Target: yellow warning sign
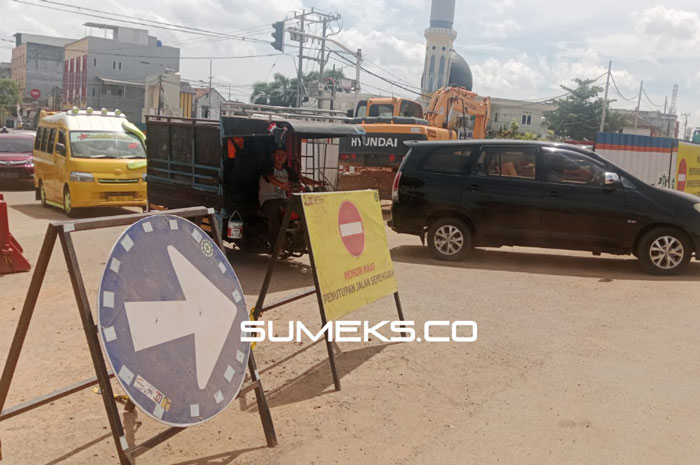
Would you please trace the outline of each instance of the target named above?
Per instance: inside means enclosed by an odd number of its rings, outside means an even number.
[[[378,192],[374,190],[342,192],[302,194],[302,202],[318,279],[327,318],[331,320],[336,320],[359,308],[385,296],[391,295],[398,290],[388,246]]]
[[[700,145],[680,141],[678,151],[677,174],[676,188],[681,191],[700,196]]]

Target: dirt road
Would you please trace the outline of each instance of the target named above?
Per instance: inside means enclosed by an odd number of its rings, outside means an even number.
[[[426,320],[476,320],[480,329],[476,343],[340,344],[339,365],[344,389],[334,392],[323,344],[263,343],[255,351],[271,407],[280,445],[267,449],[251,393],[210,422],[186,431],[140,457],[138,463],[157,464],[467,464],[695,464],[700,462],[700,405],[700,360],[698,294],[700,263],[693,263],[683,277],[660,279],[641,274],[634,259],[528,249],[479,250],[467,261],[452,264],[434,261],[416,238],[387,232],[407,318],[421,324]],[[117,464],[100,396],[90,390],[0,423],[3,464]],[[11,391],[8,406],[91,376],[91,366],[63,259],[56,248]],[[34,264],[49,219],[64,219],[60,211],[41,208],[28,191],[6,192],[10,208],[10,227]],[[120,230],[78,233],[75,237],[84,276],[93,303],[106,257]],[[0,276],[0,367],[4,363],[31,274]],[[251,306],[259,288],[267,258],[241,255],[231,260]],[[286,262],[273,283],[273,298],[312,283],[306,260]],[[266,315],[277,322],[300,319],[312,326],[319,321],[315,302],[312,297]],[[129,439],[140,442],[163,428],[141,414],[125,416]],[[352,319],[378,321],[396,317],[392,299],[385,299],[353,314]]]

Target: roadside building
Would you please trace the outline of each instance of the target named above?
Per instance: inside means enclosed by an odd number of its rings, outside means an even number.
[[[180,108],[181,112],[180,116],[187,117],[192,117],[193,102],[195,94],[195,91],[189,83],[181,80],[180,85]]]
[[[10,79],[11,77],[11,63],[9,62],[0,62],[0,79]]]
[[[63,64],[63,90],[65,107],[85,107],[119,109],[132,121],[141,122],[145,99],[145,85],[147,76],[162,74],[169,70],[179,72],[179,48],[164,46],[156,37],[148,35],[148,30],[94,23],[85,23],[86,27],[103,31],[105,38],[91,35],[65,45],[65,60]]]
[[[548,133],[548,129],[544,124],[544,117],[545,113],[557,109],[556,105],[500,98],[492,98],[492,107],[490,120],[488,126],[488,131],[493,132],[510,128],[513,122],[518,124],[520,132],[527,133],[532,133],[544,138]]]
[[[222,103],[226,102],[226,99],[214,88],[195,88],[192,117],[200,119],[210,119],[217,120],[221,117],[220,108]]]
[[[636,135],[642,135],[654,137],[667,137],[678,138],[679,125],[677,115],[665,113],[660,111],[639,111],[638,114],[635,110],[615,109],[610,109],[611,112],[626,116],[631,125],[622,129],[622,133]],[[637,124],[635,129],[633,123],[637,117]]]
[[[64,54],[64,46],[75,39],[53,37],[23,33],[15,33],[15,46],[12,53],[10,77],[19,84],[21,98],[20,107],[21,118],[25,121],[31,121],[41,108],[49,106],[49,100],[59,101],[63,82]]]
[[[196,91],[186,82],[181,80],[180,74],[172,71],[166,71],[166,73],[147,77],[145,85],[145,105],[143,113],[143,122],[146,122],[145,115],[155,115],[177,117],[192,117],[192,101]]]

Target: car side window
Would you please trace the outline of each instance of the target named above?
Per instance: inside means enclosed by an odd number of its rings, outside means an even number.
[[[44,131],[44,127],[40,127],[37,131],[37,133],[35,137],[34,145],[34,149],[38,151],[39,150],[41,150],[41,145]]]
[[[60,155],[65,156],[66,154],[66,139],[65,132],[60,130],[58,132],[58,137],[56,149],[56,153]],[[59,144],[64,144],[61,146],[57,145]]]
[[[536,177],[536,166],[537,152],[535,147],[486,147],[481,152],[471,171],[471,175],[478,176],[501,177],[528,179],[534,180]]]
[[[603,186],[605,181],[605,168],[601,163],[582,153],[563,149],[543,148],[543,160],[545,165],[546,181],[549,182],[576,185]]]
[[[54,153],[54,148],[56,136],[56,129],[52,128],[49,133],[48,143],[47,152],[50,154]]]
[[[421,168],[424,171],[448,174],[465,174],[469,159],[471,155],[471,151],[466,149],[442,148],[435,151],[428,155],[424,161]]]

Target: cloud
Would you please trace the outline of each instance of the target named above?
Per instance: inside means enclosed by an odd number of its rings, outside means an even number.
[[[696,12],[672,9],[662,6],[658,6],[644,10],[639,14],[635,28],[635,32],[642,35],[664,39],[670,38],[685,41],[687,40],[696,41],[700,40],[700,18]]]
[[[516,33],[520,32],[522,29],[518,22],[513,19],[507,19],[499,21],[481,21],[480,24],[481,34],[484,38],[489,39],[494,38],[503,39],[507,38]]]
[[[483,95],[495,95],[513,98],[525,92],[531,95],[545,83],[545,77],[536,64],[526,55],[505,60],[494,58],[486,59],[483,63],[472,65],[475,84],[475,91]]]
[[[662,6],[657,6],[633,14],[634,26],[630,31],[619,32],[589,39],[589,45],[599,50],[605,50],[614,57],[624,59],[635,57],[651,62],[658,62],[660,58],[692,58],[697,57],[697,51],[700,46],[700,18],[696,12],[685,10],[672,9]]]

